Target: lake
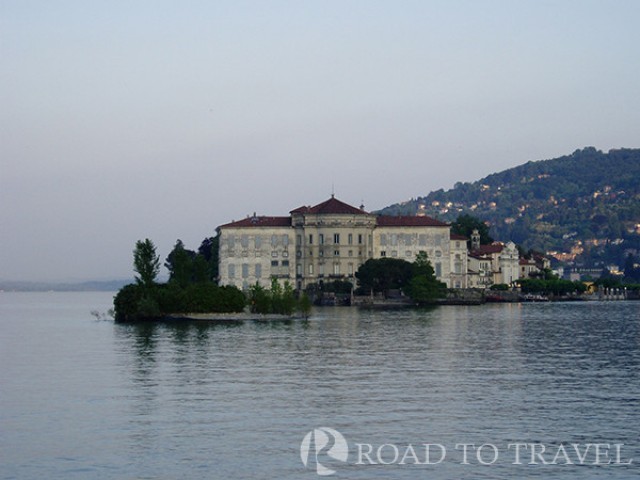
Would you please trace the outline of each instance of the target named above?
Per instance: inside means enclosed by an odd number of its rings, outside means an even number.
[[[640,302],[601,302],[451,306],[411,311],[366,311],[344,306],[315,309],[308,321],[254,322],[218,325],[205,323],[124,325],[96,318],[90,311],[106,312],[111,306],[112,293],[1,293],[0,303],[0,479],[317,479],[321,473],[344,479],[394,478],[477,479],[543,478],[547,479],[636,478],[640,472]]]

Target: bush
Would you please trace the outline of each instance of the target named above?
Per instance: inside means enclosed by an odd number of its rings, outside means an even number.
[[[581,282],[558,279],[543,280],[539,279],[526,279],[519,281],[523,293],[531,293],[547,295],[563,296],[574,293],[583,293],[586,289],[586,285]]]
[[[289,282],[286,282],[283,288],[277,280],[273,277],[270,290],[268,290],[256,283],[250,288],[249,297],[251,313],[292,315],[296,307],[296,301],[293,289]]]
[[[151,286],[136,284],[127,285],[120,290],[114,299],[114,311],[116,321],[125,322],[159,318],[165,315],[180,313],[227,313],[243,311],[246,301],[244,294],[238,289],[230,286],[220,287],[212,283],[192,284],[182,288],[176,283],[172,282],[167,284],[159,284]]]
[[[143,289],[141,285],[135,284],[129,284],[120,289],[114,298],[114,317],[116,321],[133,321],[138,319],[139,303],[143,295]]]

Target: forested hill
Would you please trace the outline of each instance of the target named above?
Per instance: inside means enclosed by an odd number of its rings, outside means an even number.
[[[422,213],[446,221],[453,221],[462,213],[470,214],[487,222],[495,239],[512,240],[524,247],[545,251],[551,250],[568,251],[574,246],[610,241],[621,243],[620,239],[636,237],[635,225],[640,223],[640,149],[627,149],[611,150],[607,153],[588,147],[563,157],[541,161],[531,161],[523,165],[490,175],[474,183],[457,183],[453,189],[433,191],[426,196],[384,208],[380,213],[393,215]]]

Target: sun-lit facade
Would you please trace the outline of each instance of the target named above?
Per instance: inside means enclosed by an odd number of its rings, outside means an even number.
[[[379,216],[345,203],[333,197],[315,206],[304,206],[292,210],[289,216],[276,217],[255,215],[219,227],[220,241],[219,280],[221,285],[234,285],[245,290],[256,282],[267,287],[274,276],[282,282],[288,281],[299,290],[313,284],[338,280],[347,280],[355,283],[355,274],[360,266],[369,259],[388,257],[412,261],[420,251],[426,252],[434,268],[437,278],[452,288],[466,288],[466,242],[451,236],[449,224],[424,216]]]

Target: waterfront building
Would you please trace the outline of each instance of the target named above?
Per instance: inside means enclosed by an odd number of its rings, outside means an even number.
[[[312,284],[341,280],[355,282],[355,274],[360,266],[369,259],[389,257],[413,261],[420,251],[426,252],[438,279],[451,288],[466,288],[466,239],[451,236],[450,225],[427,216],[380,216],[340,201],[332,195],[330,199],[314,206],[304,206],[292,210],[289,216],[252,216],[220,226],[219,265],[220,284],[236,286],[245,290],[255,283],[268,287],[273,276],[283,282],[288,281],[298,289],[303,289]]]
[[[521,273],[519,261],[519,254],[516,246],[512,241],[505,244],[501,242],[495,242],[488,245],[472,245],[472,249],[468,256],[469,261],[468,284],[469,288],[486,288],[494,284],[505,284],[510,285],[516,280],[521,278]]]
[[[289,283],[300,290],[310,285],[341,280],[356,283],[355,274],[363,263],[370,259],[397,258],[413,262],[420,251],[426,252],[437,278],[451,288],[487,288],[495,284],[511,285],[520,278],[526,278],[549,267],[548,259],[539,256],[530,261],[520,259],[516,245],[512,242],[494,242],[488,245],[481,245],[478,231],[472,232],[469,249],[466,237],[451,233],[450,225],[427,216],[382,216],[367,212],[362,207],[355,207],[332,197],[316,206],[303,206],[290,211],[288,216],[253,216],[219,226],[219,282],[223,285],[234,285],[244,290],[257,283],[268,288],[272,278]]]

